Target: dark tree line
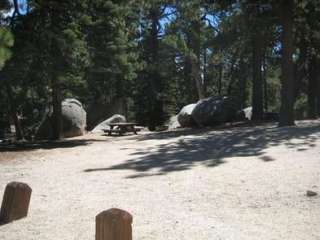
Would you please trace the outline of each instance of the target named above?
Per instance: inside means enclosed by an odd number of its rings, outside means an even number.
[[[18,139],[23,138],[41,118],[46,108],[53,108],[55,138],[59,138],[61,129],[61,102],[63,98],[72,96],[80,100],[88,108],[99,104],[112,105],[116,102],[121,102],[121,106],[127,117],[147,126],[152,130],[163,124],[183,106],[209,96],[222,95],[232,95],[242,107],[253,106],[253,120],[263,120],[265,112],[280,112],[279,126],[293,125],[296,118],[317,118],[320,114],[320,46],[320,2],[315,0],[302,0],[216,1],[132,0],[128,1],[102,0],[77,0],[71,1],[45,0],[28,0],[26,6],[19,6],[17,1],[0,1],[0,85],[0,127],[5,128],[9,121],[14,122]]]

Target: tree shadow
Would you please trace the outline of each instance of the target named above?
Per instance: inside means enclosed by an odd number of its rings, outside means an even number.
[[[5,143],[1,143],[0,146],[0,152],[10,152],[29,151],[41,149],[45,149],[68,148],[72,148],[80,146],[85,146],[90,144],[94,142],[105,142],[105,140],[85,139],[69,139],[71,140],[65,139],[67,140],[53,141],[49,141],[27,142],[21,142]]]
[[[198,128],[200,127],[188,128],[180,128],[173,130],[169,131],[171,130],[160,132],[152,132],[148,134],[143,135],[139,135],[137,139],[138,141],[153,140],[161,140],[175,138],[177,137],[193,135],[198,136],[202,136],[210,131],[224,131],[230,129],[234,129],[240,127],[255,127],[261,125],[265,126],[265,123],[261,122],[262,123],[257,123],[246,121],[244,122],[237,122],[227,123],[214,127],[204,127]]]
[[[279,128],[274,125],[270,124],[268,125],[253,127],[245,127],[233,128],[208,132],[201,130],[190,130],[156,134],[151,134],[144,136],[140,136],[137,140],[141,142],[158,139],[178,138],[168,143],[164,143],[152,148],[144,148],[138,149],[132,154],[132,158],[124,163],[118,164],[110,167],[91,169],[86,169],[85,172],[105,171],[116,170],[132,170],[138,173],[132,176],[128,176],[128,178],[136,178],[167,174],[171,172],[188,170],[198,164],[208,167],[216,167],[222,164],[226,163],[226,158],[233,157],[248,157],[255,156],[264,162],[270,162],[278,160],[270,156],[266,155],[265,149],[274,146],[283,145],[287,148],[293,148],[306,150],[316,146],[315,142],[320,138],[319,126],[311,125],[300,127],[291,127]]]

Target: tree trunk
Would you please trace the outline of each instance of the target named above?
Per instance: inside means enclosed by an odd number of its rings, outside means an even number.
[[[197,89],[195,86],[195,82],[193,78],[192,71],[192,67],[193,65],[191,57],[187,55],[185,58],[184,67],[184,72],[185,86],[180,86],[183,87],[187,90],[186,91],[185,94],[187,103],[192,103],[197,101],[198,99],[198,94]]]
[[[242,59],[241,57],[239,65],[240,66],[239,68],[241,72],[240,73],[239,85],[240,93],[240,97],[241,101],[240,104],[240,108],[243,109],[246,107],[247,93],[246,95],[247,77],[247,64],[243,61],[243,57]]]
[[[317,62],[315,58],[316,57],[313,57],[310,62],[310,71],[308,79],[308,118],[312,119],[316,119],[317,117],[317,77],[318,79],[317,72]]]
[[[291,0],[283,0],[281,3],[281,21],[283,30],[282,35],[282,61],[281,68],[282,72],[281,81],[281,104],[280,113],[279,126],[289,126],[295,124],[294,119],[295,88],[293,55],[294,51],[294,45],[293,22],[293,14],[294,2]]]
[[[262,120],[263,118],[263,89],[262,68],[263,49],[263,45],[262,41],[263,41],[261,33],[257,32],[260,30],[257,30],[255,34],[254,32],[253,39],[253,71],[253,75],[252,96],[252,120]]]
[[[223,63],[219,64],[219,70],[218,85],[218,95],[221,96],[222,92],[222,87],[223,71],[223,64],[221,64]]]
[[[207,79],[208,81],[207,74],[207,65],[208,61],[207,56],[208,58],[207,53],[207,48],[205,47],[203,51],[203,93],[205,98],[207,94]]]
[[[297,98],[301,93],[303,88],[304,82],[307,78],[308,74],[307,67],[306,68],[308,61],[308,44],[305,40],[301,40],[299,46],[299,52],[300,52],[298,61],[297,62],[295,65],[295,77],[296,75],[295,84],[296,84],[295,89],[295,98]]]
[[[228,85],[227,92],[227,93],[229,96],[232,95],[233,85],[235,81],[235,73],[234,73],[236,68],[235,63],[236,65],[236,59],[237,61],[236,56],[238,55],[234,55],[233,59],[231,61],[231,67],[229,75],[230,77],[230,81]]]
[[[316,89],[317,89],[316,93],[317,107],[316,105],[317,111],[317,115],[319,118],[320,114],[320,59],[317,58],[316,64],[316,68],[317,74],[316,72],[317,84]]]
[[[198,17],[192,21],[191,22],[191,31],[189,34],[189,38],[190,47],[194,55],[194,56],[191,57],[192,69],[192,77],[195,84],[197,91],[198,97],[197,101],[204,98],[204,88],[201,73],[201,19],[200,6],[197,4],[198,9],[195,11],[198,11]]]
[[[204,93],[201,75],[200,70],[200,66],[198,62],[194,60],[192,62],[192,77],[195,83],[197,91],[198,97],[197,101],[204,98]]]
[[[159,70],[159,38],[158,40],[159,32],[159,24],[160,26],[159,20],[161,16],[161,11],[160,6],[156,6],[151,8],[149,14],[151,22],[151,26],[149,40],[148,45],[149,43],[149,50],[150,57],[148,58],[149,62],[148,61],[149,70],[148,75],[151,86],[151,91],[149,97],[149,104],[150,108],[148,126],[150,130],[155,130],[157,126],[162,125],[164,120],[163,97],[162,95],[163,91],[163,82],[160,75]]]
[[[267,50],[265,48],[264,50],[262,64],[263,68],[263,72],[262,76],[263,80],[264,98],[264,111],[267,112],[268,112],[269,107],[268,96],[268,86],[267,75],[267,71],[266,54]]]
[[[10,83],[8,83],[5,79],[4,80],[2,75],[0,72],[0,81],[3,80],[5,87],[7,91],[8,100],[9,110],[9,114],[14,123],[15,129],[16,138],[17,140],[21,140],[24,139],[24,136],[20,121],[18,117],[17,108],[16,104],[13,98],[13,94],[12,89]],[[19,14],[18,4],[17,0],[14,0],[13,2],[14,6],[14,10],[11,17],[10,28],[11,26],[11,31],[13,31],[15,23],[16,15]]]
[[[58,77],[54,76],[53,80],[52,81],[52,105],[53,109],[52,120],[53,133],[52,138],[53,140],[57,140],[61,139],[62,135],[62,114],[61,97],[60,86]]]
[[[14,98],[13,100],[13,95],[11,86],[10,85],[7,81],[3,79],[2,75],[0,75],[0,79],[4,84],[7,91],[8,102],[9,108],[9,113],[10,117],[13,121],[14,122],[16,138],[17,140],[21,140],[24,139],[24,136],[20,121],[18,117],[16,104]]]

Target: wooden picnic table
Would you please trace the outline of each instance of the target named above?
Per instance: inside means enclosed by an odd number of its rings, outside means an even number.
[[[132,132],[137,135],[136,123],[111,123],[110,125],[109,123],[110,129],[104,131],[109,133],[107,134],[110,135],[113,133],[119,133],[119,135],[121,135],[127,132]]]

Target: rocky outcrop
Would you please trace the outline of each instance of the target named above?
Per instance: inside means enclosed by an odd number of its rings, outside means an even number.
[[[200,100],[196,105],[193,110],[191,115],[193,120],[197,123],[198,126],[215,126],[222,123],[230,121],[234,119],[237,113],[237,105],[234,100],[230,97],[225,96],[212,97]]]
[[[86,112],[83,107],[81,103],[78,100],[74,99],[67,99],[62,102],[62,110],[63,132],[63,136],[66,137],[71,137],[80,136],[85,134],[86,122]]]
[[[191,115],[196,105],[197,104],[191,104],[184,106],[178,114],[177,117],[177,119],[181,127],[191,127],[195,126],[195,123]]]
[[[62,125],[63,127],[62,132],[62,136],[67,138],[72,137],[80,136],[85,134],[86,122],[86,112],[81,104],[78,100],[74,99],[65,99],[62,103]],[[52,111],[48,111],[40,125],[37,129],[35,139],[51,139],[53,135]]]

